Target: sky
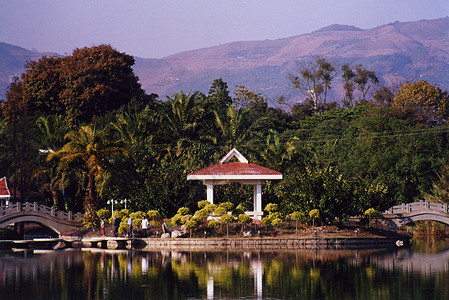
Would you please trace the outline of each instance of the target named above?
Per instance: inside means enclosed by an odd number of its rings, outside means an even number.
[[[0,41],[40,52],[55,52],[61,54],[71,54],[74,49],[102,44],[109,44],[120,52],[144,58],[160,58],[184,51],[214,46],[230,42],[277,39],[309,33],[332,24],[352,25],[365,29],[371,28],[397,21],[401,22],[440,18],[449,16],[449,0],[444,0],[0,0]]]

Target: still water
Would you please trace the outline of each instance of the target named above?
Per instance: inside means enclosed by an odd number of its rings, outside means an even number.
[[[432,251],[415,248],[402,248],[386,250],[329,250],[265,251],[245,252],[239,251],[203,252],[156,252],[101,250],[78,250],[0,252],[0,299],[189,299],[397,299],[449,299],[449,250],[436,248]]]

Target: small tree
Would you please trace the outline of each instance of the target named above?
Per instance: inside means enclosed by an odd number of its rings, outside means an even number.
[[[192,236],[191,231],[193,229],[197,227],[198,227],[199,221],[198,223],[198,219],[194,217],[189,220],[185,222],[185,226],[189,231],[190,238]]]
[[[228,233],[229,233],[228,229],[229,223],[231,223],[235,221],[235,219],[233,215],[229,214],[225,214],[221,216],[220,221],[225,224],[226,224],[227,236],[228,239]]]
[[[160,214],[158,210],[149,210],[147,213],[148,218],[152,220],[152,225],[155,226],[156,224],[156,223],[155,219],[160,217]]]
[[[315,219],[321,218],[320,217],[320,211],[317,209],[313,209],[309,212],[309,216],[312,220],[312,224],[313,222],[312,226],[314,227],[314,223]]]
[[[190,210],[190,209],[186,207],[182,207],[178,209],[177,214],[174,214],[176,215],[172,217],[172,221],[175,225],[179,225],[184,224],[190,219],[190,214],[189,216]]]
[[[302,212],[296,211],[288,215],[289,219],[294,220],[295,222],[295,234],[297,234],[298,222],[300,221],[304,221],[305,219],[305,214]]]
[[[244,230],[245,224],[248,224],[252,222],[252,220],[250,216],[245,214],[239,214],[238,218],[238,222],[242,225],[242,233]]]
[[[208,228],[212,228],[215,229],[219,227],[220,226],[220,222],[217,220],[210,220],[207,225]]]
[[[381,213],[373,208],[368,208],[364,213],[365,216],[368,217],[368,227],[370,227],[370,223],[372,219],[377,219],[381,217],[382,215]]]

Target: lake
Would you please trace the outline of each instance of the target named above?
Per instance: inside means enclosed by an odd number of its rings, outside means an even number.
[[[316,250],[270,251],[170,252],[166,251],[150,252],[123,250],[75,249],[54,251],[38,250],[0,251],[0,299],[189,299],[398,299],[449,299],[449,251],[446,246],[437,244],[432,248],[421,245],[405,248],[366,250]]]

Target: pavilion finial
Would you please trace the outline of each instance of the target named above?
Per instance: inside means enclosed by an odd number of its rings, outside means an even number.
[[[234,157],[236,157],[239,162],[244,163],[248,163],[248,160],[238,151],[234,148],[226,154],[220,161],[219,163],[221,164],[229,162],[229,160],[233,158]]]

